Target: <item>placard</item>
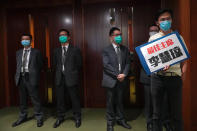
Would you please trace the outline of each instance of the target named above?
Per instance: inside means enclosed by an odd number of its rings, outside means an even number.
[[[140,59],[140,61],[144,69],[148,75],[149,75],[154,72],[156,72],[162,69],[166,66],[169,65],[173,65],[181,62],[189,58],[190,56],[186,47],[186,46],[183,41],[178,32],[175,31],[165,36],[161,37],[157,39],[147,43],[139,46],[135,48],[136,51]]]

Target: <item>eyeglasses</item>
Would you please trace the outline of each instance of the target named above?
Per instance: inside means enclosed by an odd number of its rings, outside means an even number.
[[[61,34],[58,36],[68,36],[68,34]]]
[[[168,18],[161,18],[160,21],[172,20],[171,19],[171,17],[166,17]]]
[[[114,34],[111,36],[122,36],[122,33],[118,34]]]

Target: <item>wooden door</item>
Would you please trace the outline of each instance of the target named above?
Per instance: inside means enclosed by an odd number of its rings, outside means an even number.
[[[117,4],[116,5],[110,4],[111,5],[95,4],[91,4],[89,5],[85,5],[83,14],[84,20],[84,44],[85,50],[84,48],[85,60],[85,70],[84,68],[85,73],[84,77],[85,83],[85,102],[87,107],[105,107],[106,101],[106,94],[105,89],[101,86],[102,78],[102,52],[103,48],[111,44],[109,40],[109,31],[112,26],[116,26],[116,27],[120,28],[123,34],[123,44],[128,47],[129,47],[128,38],[128,22],[129,14],[128,16],[129,7],[127,6],[121,6]],[[110,23],[111,13],[112,10],[114,13],[114,25]],[[128,101],[129,99],[129,93],[128,89],[125,93],[125,100]]]
[[[7,9],[6,11],[6,15],[7,39],[7,43],[8,61],[7,59],[8,65],[9,84],[10,105],[17,105],[19,104],[19,100],[18,89],[15,84],[15,80],[14,78],[16,70],[16,51],[20,49],[21,48],[23,48],[20,42],[21,40],[21,36],[24,32],[25,33],[29,32],[28,11],[29,10],[19,9]]]

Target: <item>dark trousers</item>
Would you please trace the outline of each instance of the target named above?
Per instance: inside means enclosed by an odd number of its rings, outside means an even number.
[[[150,84],[144,84],[144,91],[145,105],[145,115],[147,123],[148,124],[152,123],[152,119],[153,109],[152,100],[151,93],[151,89]]]
[[[152,119],[153,113],[153,105],[152,100],[151,89],[151,85],[149,84],[144,84],[144,90],[145,106],[145,115],[147,123],[148,124],[149,124],[153,123]],[[170,122],[169,109],[170,108],[168,104],[169,104],[166,91],[165,90],[164,97],[162,105],[162,109],[161,113],[162,112],[161,116],[162,124],[165,124]]]
[[[161,76],[154,74],[151,78],[152,90],[153,108],[153,119],[154,123],[153,125],[154,131],[158,131],[162,130],[161,126],[161,122],[162,104],[163,104],[162,102],[166,91],[170,108],[170,115],[172,123],[173,126],[175,131],[183,131],[182,109],[182,81],[181,77],[177,76]]]
[[[20,112],[19,117],[23,119],[27,117],[28,113],[27,109],[28,107],[28,93],[34,106],[34,114],[36,119],[39,120],[43,119],[43,114],[41,106],[41,104],[38,91],[38,86],[32,86],[29,82],[29,76],[27,72],[24,76],[21,75],[19,86],[20,105]]]
[[[67,91],[71,99],[72,104],[72,108],[74,117],[76,120],[81,119],[81,112],[80,101],[79,97],[78,86],[75,86],[71,87],[67,86],[65,81],[65,77],[62,73],[62,78],[60,86],[57,86],[56,88],[57,104],[57,111],[58,119],[63,119],[65,115],[65,94],[66,94],[65,92]]]
[[[122,102],[123,97],[123,93],[124,87],[120,82],[117,82],[116,86],[113,88],[107,88],[107,109],[106,113],[107,123],[108,125],[112,125],[115,121],[115,120],[119,121],[124,120],[123,105],[123,100]]]

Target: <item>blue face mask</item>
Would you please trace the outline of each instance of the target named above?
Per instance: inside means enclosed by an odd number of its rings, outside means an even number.
[[[31,42],[29,41],[31,40],[22,40],[21,43],[23,46],[29,46]]]
[[[116,36],[114,39],[117,44],[121,44],[122,42],[122,37],[119,35],[120,36]]]
[[[66,43],[68,41],[68,37],[66,36],[60,36],[59,39],[60,43]]]
[[[160,29],[164,30],[162,31],[167,31],[171,28],[171,24],[172,22],[168,20],[160,22]]]

